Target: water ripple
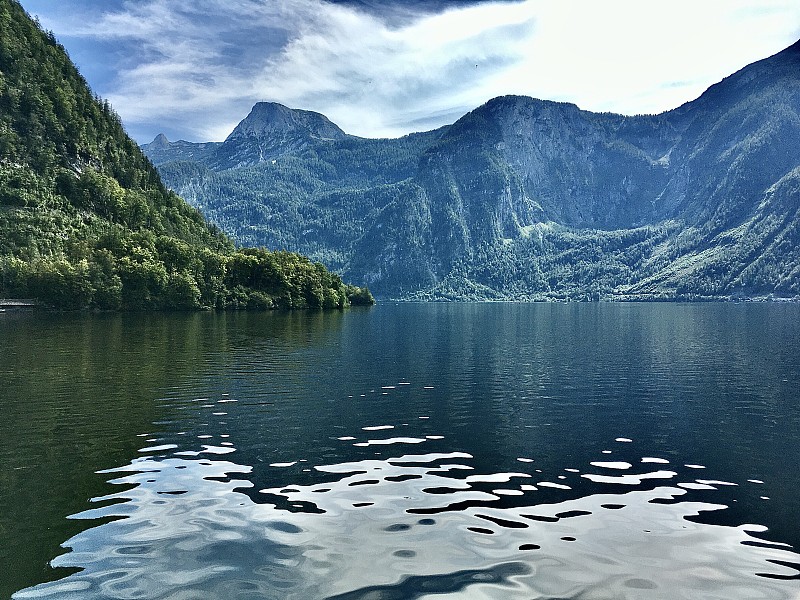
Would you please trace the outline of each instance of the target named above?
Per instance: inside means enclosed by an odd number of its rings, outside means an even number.
[[[580,477],[605,485],[607,490],[573,498],[571,485],[543,481],[536,484],[570,496],[555,502],[537,503],[537,487],[523,483],[532,473],[517,472],[475,473],[468,452],[442,452],[316,465],[312,471],[337,477],[323,485],[286,483],[258,491],[265,501],[257,503],[240,491],[254,484],[241,478],[252,474],[251,467],[217,459],[190,459],[184,456],[138,458],[127,467],[110,471],[125,490],[94,500],[102,505],[73,517],[103,522],[66,542],[73,551],[56,559],[55,565],[83,569],[80,573],[17,593],[14,599],[41,598],[75,599],[211,597],[296,599],[453,598],[640,598],[645,591],[649,597],[684,599],[702,597],[738,600],[764,598],[795,600],[800,557],[789,547],[764,542],[753,536],[765,528],[753,525],[734,527],[704,523],[699,516],[726,510],[728,506],[707,501],[702,495],[738,485],[712,480],[679,481],[692,471],[660,471],[614,475],[583,473]],[[621,463],[586,465],[619,471]],[[506,489],[482,489],[497,483],[507,484]],[[649,480],[661,482],[656,488],[643,485]]]

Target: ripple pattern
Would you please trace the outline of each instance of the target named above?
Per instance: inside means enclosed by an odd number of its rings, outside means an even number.
[[[693,469],[654,472],[627,463],[597,461],[586,465],[587,474],[571,467],[570,475],[604,483],[608,491],[546,503],[536,502],[540,490],[525,483],[532,473],[475,473],[473,455],[458,451],[417,454],[312,466],[312,471],[334,478],[323,484],[286,484],[257,491],[266,501],[257,503],[242,491],[254,485],[246,479],[252,467],[208,457],[162,456],[137,458],[127,467],[112,471],[124,491],[94,500],[102,505],[73,517],[104,522],[67,542],[73,551],[57,559],[57,565],[84,569],[64,579],[16,593],[14,599],[43,598],[64,599],[213,597],[351,600],[426,598],[612,598],[620,599],[661,598],[675,600],[702,598],[796,600],[800,558],[791,548],[763,542],[753,535],[765,529],[754,524],[735,527],[710,524],[697,520],[698,515],[727,510],[725,505],[705,501],[702,495],[723,486],[733,490],[732,482],[685,480]],[[501,503],[503,491],[514,491],[518,498],[510,508]],[[570,494],[571,486],[556,484],[555,493]],[[604,475],[625,469],[625,475]],[[489,490],[500,482],[507,488]]]

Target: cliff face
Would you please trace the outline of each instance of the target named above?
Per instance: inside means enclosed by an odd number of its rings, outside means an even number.
[[[421,298],[663,297],[798,294],[800,287],[797,245],[800,118],[800,43],[747,67],[712,87],[698,99],[661,115],[629,117],[583,111],[574,105],[517,97],[497,97],[441,130],[394,140],[364,140],[347,136],[321,115],[260,104],[213,154],[195,160],[195,165],[162,162],[160,169],[170,185],[193,200],[211,219],[239,239],[308,252],[382,295]],[[153,157],[165,161],[163,149],[144,148]]]
[[[611,229],[649,223],[660,216],[648,200],[662,189],[668,177],[663,158],[677,138],[676,132],[659,117],[626,117],[582,111],[573,105],[548,102],[522,97],[503,97],[491,101],[464,118],[459,125],[465,129],[462,135],[477,139],[476,130],[481,129],[485,132],[480,153],[515,176],[521,191],[535,210],[537,219],[574,227]],[[453,153],[458,141],[450,146]]]

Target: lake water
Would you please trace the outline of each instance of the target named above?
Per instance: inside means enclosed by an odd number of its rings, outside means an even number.
[[[799,599],[800,563],[800,306],[788,304],[600,304],[386,304],[341,312],[138,315],[0,314],[0,597],[63,599],[452,599]]]

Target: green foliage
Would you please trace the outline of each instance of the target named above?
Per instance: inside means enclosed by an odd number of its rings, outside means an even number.
[[[201,308],[334,308],[350,304],[348,288],[320,265],[295,254],[262,250],[235,250],[232,242],[173,192],[166,190],[156,170],[126,133],[109,104],[92,95],[85,82],[51,34],[43,33],[14,0],[0,0],[0,297],[34,298],[47,305],[64,309],[143,310],[195,310]],[[369,291],[356,290],[360,298]]]
[[[348,285],[345,291],[346,296],[351,305],[356,306],[369,306],[375,303],[375,300],[368,288]]]

